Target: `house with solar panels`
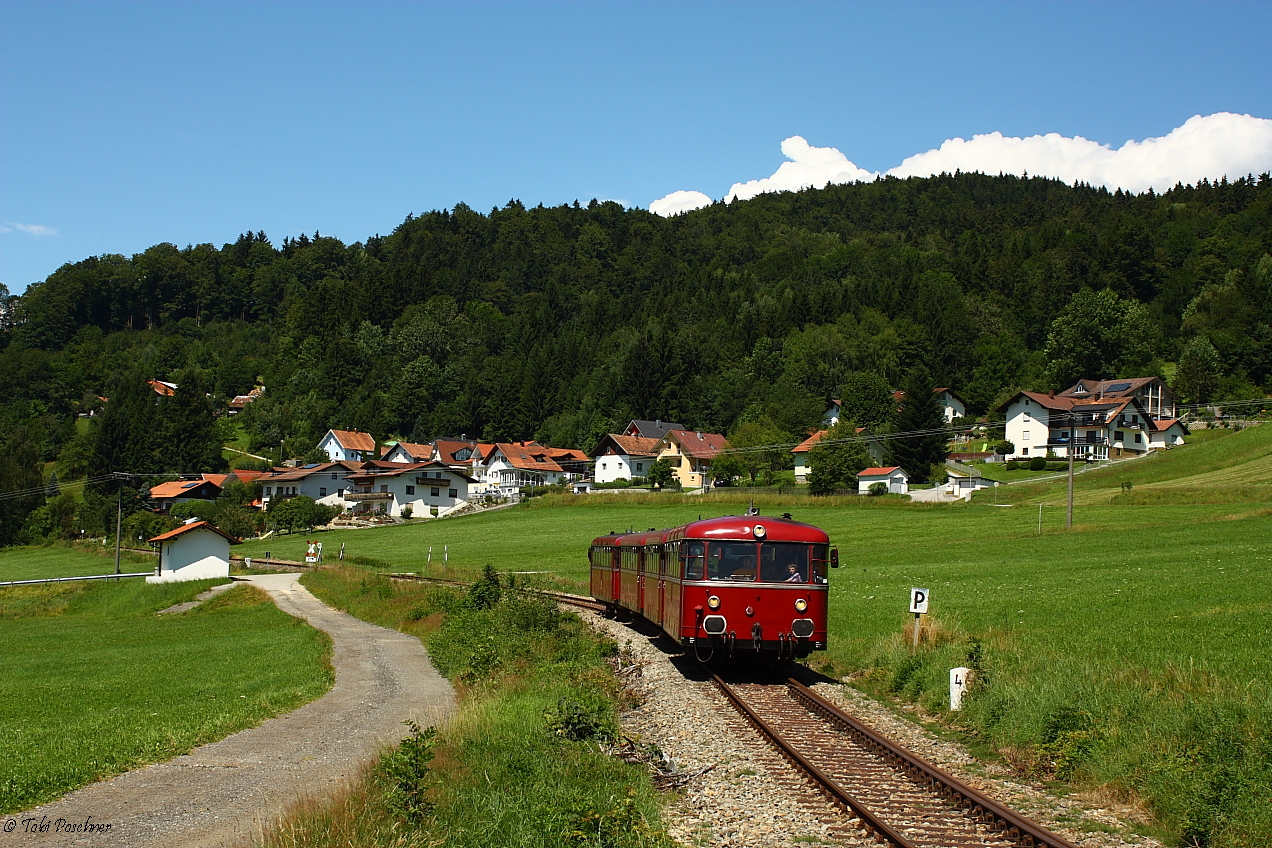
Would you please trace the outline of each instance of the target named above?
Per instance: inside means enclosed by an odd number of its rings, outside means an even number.
[[[1071,453],[1076,459],[1098,461],[1139,456],[1152,449],[1181,444],[1188,429],[1175,420],[1175,402],[1173,394],[1159,377],[1116,380],[1083,380],[1061,393],[1019,392],[996,410],[1005,414],[1005,438],[1015,446],[1014,458],[1023,459],[1051,455],[1066,459]]]
[[[150,499],[160,511],[168,512],[175,504],[196,500],[215,500],[220,496],[222,488],[218,483],[208,479],[181,480],[157,484],[150,489]]]
[[[338,462],[314,463],[295,468],[283,468],[258,478],[261,488],[262,505],[267,508],[272,501],[303,495],[321,504],[336,507],[342,510],[350,507],[344,496],[352,486],[347,479],[362,468],[362,463],[350,461]]]

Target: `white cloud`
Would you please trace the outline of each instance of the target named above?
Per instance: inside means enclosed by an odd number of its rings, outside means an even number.
[[[1054,133],[1023,138],[1007,137],[998,132],[948,140],[938,148],[906,158],[900,165],[883,173],[900,177],[926,176],[955,170],[1037,175],[1139,192],[1152,188],[1163,192],[1179,182],[1190,184],[1203,178],[1236,177],[1272,170],[1272,120],[1230,113],[1220,113],[1194,117],[1164,136],[1129,142],[1116,149],[1079,136],[1067,137]],[[790,161],[783,163],[771,177],[734,184],[725,199],[748,199],[762,192],[794,190],[877,178],[881,174],[859,168],[836,149],[811,147],[802,137],[794,136],[782,142],[782,151]],[[652,203],[649,210],[661,214],[674,214],[711,203],[703,193],[679,191]]]
[[[649,209],[653,213],[666,217],[689,211],[709,205],[713,202],[711,198],[702,192],[694,191],[676,191],[651,203]]]
[[[41,225],[27,224],[12,222],[6,222],[6,224],[0,226],[0,232],[11,232],[14,230],[35,236],[54,236],[58,235],[58,231],[54,228]]]
[[[835,148],[812,147],[801,136],[794,136],[782,141],[781,150],[791,161],[782,164],[774,174],[769,178],[734,184],[725,199],[730,202],[736,199],[749,199],[761,193],[776,191],[795,191],[810,187],[822,188],[831,183],[843,183],[874,179],[876,174],[857,167]]]

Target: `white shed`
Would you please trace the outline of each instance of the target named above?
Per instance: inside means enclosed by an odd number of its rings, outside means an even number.
[[[860,494],[869,494],[869,488],[872,484],[881,482],[887,484],[889,494],[908,494],[908,475],[900,466],[891,466],[889,467],[878,467],[865,469],[858,474],[858,490]]]
[[[229,550],[231,544],[241,544],[239,540],[205,521],[191,521],[173,530],[150,539],[150,543],[159,545],[159,566],[156,574],[146,578],[147,583],[162,583],[217,578],[228,578],[230,557]]]

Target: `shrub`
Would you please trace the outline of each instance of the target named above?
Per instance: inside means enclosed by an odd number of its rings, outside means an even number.
[[[1029,461],[1028,468],[1032,471],[1040,471],[1045,469],[1047,464],[1045,457],[1034,457]]]
[[[1005,463],[1005,470],[1010,471],[1018,470],[1021,465],[1020,461],[1012,460]]]
[[[886,494],[888,490],[888,485],[883,482],[874,482],[868,488],[868,494],[871,496],[880,496]]]
[[[435,728],[431,727],[422,730],[415,721],[409,719],[405,722],[411,731],[396,749],[382,759],[379,765],[379,773],[387,782],[385,801],[390,811],[412,822],[418,822],[433,809],[433,805],[426,800],[426,795],[436,781],[430,771],[429,766],[434,756]]]
[[[1068,469],[1068,463],[1066,459],[1065,461],[1055,461],[1046,463],[1046,471],[1064,471]]]
[[[413,507],[408,505],[403,507],[400,511],[401,518],[408,520],[412,518],[413,514]]]

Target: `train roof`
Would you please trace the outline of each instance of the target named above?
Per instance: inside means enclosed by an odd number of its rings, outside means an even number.
[[[824,530],[809,524],[773,516],[753,515],[741,515],[698,520],[678,527],[640,532],[609,534],[595,538],[593,545],[637,545],[656,544],[677,539],[730,540],[753,540],[757,538],[754,531],[757,525],[764,527],[763,539],[770,541],[782,541],[826,544],[830,539]]]

